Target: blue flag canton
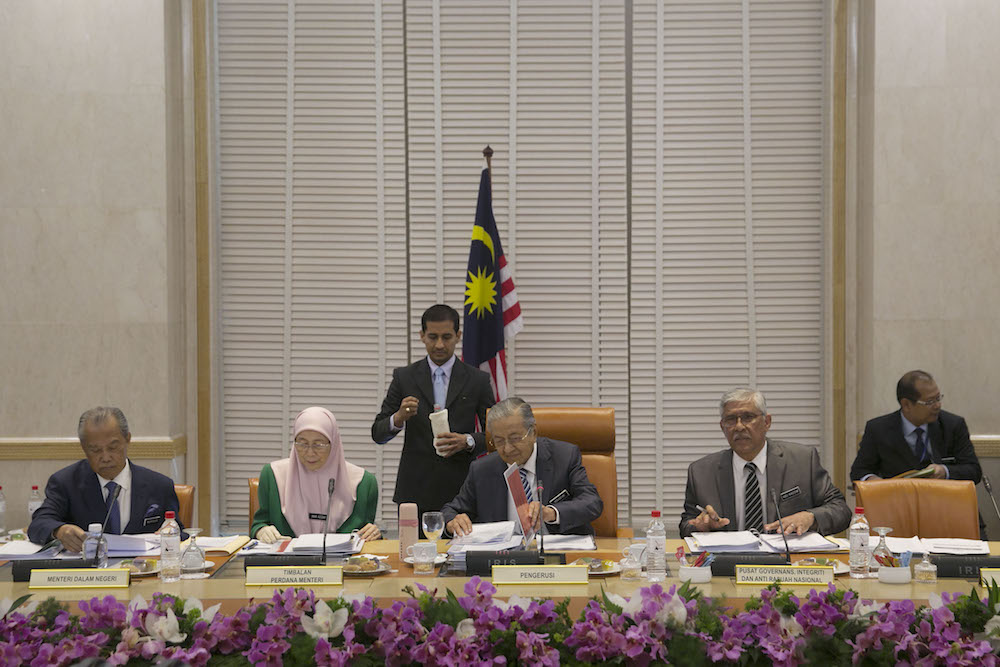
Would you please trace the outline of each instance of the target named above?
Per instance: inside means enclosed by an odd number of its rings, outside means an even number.
[[[503,253],[492,209],[489,173],[484,169],[482,173],[475,222],[472,233],[469,260],[465,286],[463,357],[466,362],[476,366],[496,356],[504,348],[502,300],[500,296],[500,259]]]

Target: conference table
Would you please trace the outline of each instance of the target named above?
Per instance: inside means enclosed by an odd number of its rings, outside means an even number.
[[[274,594],[275,586],[246,586],[242,559],[238,553],[234,556],[209,556],[214,564],[210,578],[164,583],[155,577],[133,578],[129,588],[29,589],[28,582],[13,582],[10,564],[0,567],[0,598],[14,599],[29,593],[36,599],[52,598],[69,602],[110,595],[119,600],[130,600],[139,594],[149,601],[156,592],[169,593],[184,598],[198,598],[206,605],[220,603],[223,612],[231,613],[250,602],[266,601]],[[390,572],[377,576],[345,576],[343,585],[315,587],[318,597],[328,598],[344,594],[372,596],[381,606],[409,596],[403,588],[419,582],[443,597],[448,589],[461,596],[470,576],[439,576],[439,570],[432,576],[414,576],[411,566],[399,561],[397,540],[381,540],[365,544],[363,553],[388,556]],[[514,594],[524,597],[571,598],[570,612],[575,614],[593,597],[606,591],[630,598],[640,588],[651,585],[646,580],[622,581],[618,575],[591,576],[588,584],[498,585],[496,597],[505,598]],[[968,591],[974,580],[940,578],[934,583],[882,584],[876,579],[852,579],[847,574],[835,577],[836,587],[855,590],[862,599],[881,601],[910,599],[925,604],[931,593]],[[696,585],[707,597],[725,596],[730,606],[742,608],[748,599],[759,595],[761,585],[737,585],[733,577],[715,577],[708,583]],[[567,563],[585,556],[618,561],[622,556],[622,550],[634,540],[617,538],[597,538],[597,551],[567,552]],[[661,584],[667,587],[681,583],[677,577],[677,561],[669,560],[671,575]],[[847,553],[825,554],[792,554],[793,561],[813,555],[821,555],[846,561]],[[684,544],[682,540],[668,540],[668,555]],[[1000,555],[1000,542],[990,542],[991,555]],[[447,542],[438,542],[439,553],[447,550]],[[792,586],[805,592],[819,586]]]

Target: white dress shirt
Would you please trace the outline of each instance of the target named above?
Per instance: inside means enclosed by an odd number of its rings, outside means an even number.
[[[436,372],[440,368],[444,373],[444,379],[445,393],[446,397],[450,383],[450,377],[456,361],[456,356],[454,355],[446,362],[440,366],[436,365],[427,354],[427,362],[430,367],[430,371],[432,382]],[[389,424],[391,430],[397,432],[403,429],[405,425],[397,426],[394,420],[394,415],[390,415]]]
[[[745,515],[744,517],[746,474],[745,467],[748,462],[734,452],[732,459],[732,463],[734,479],[735,501],[735,507],[736,517],[729,517],[731,521],[735,519],[738,530],[745,530]],[[764,523],[767,524],[766,477],[766,465],[767,441],[752,461],[757,468],[756,473],[762,504]]]

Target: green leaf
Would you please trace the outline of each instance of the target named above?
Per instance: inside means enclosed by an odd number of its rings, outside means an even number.
[[[32,594],[28,593],[13,601],[11,606],[5,613],[4,618],[5,618],[32,597]]]
[[[603,599],[605,609],[617,615],[621,615],[623,611],[622,607],[612,602],[608,596],[602,584],[601,591]]]

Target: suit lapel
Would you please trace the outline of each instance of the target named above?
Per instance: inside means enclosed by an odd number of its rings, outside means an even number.
[[[423,395],[423,399],[432,407],[428,412],[433,412],[434,400],[434,395],[431,376],[431,371],[429,361],[425,358],[417,362],[415,376],[417,386]]]
[[[463,362],[456,358],[454,365],[453,365],[447,392],[445,407],[450,407],[461,393],[469,376],[466,368]]]
[[[103,497],[103,492],[100,482],[96,473],[89,469],[89,464],[87,464],[89,472],[85,478],[85,482],[84,497],[87,503],[92,509],[91,516],[99,516],[99,521],[103,521],[106,510],[106,504]]]
[[[906,463],[908,469],[918,469],[920,464],[903,434],[902,417],[901,412],[897,411],[893,420],[893,427],[890,436],[890,441],[893,446]]]
[[[541,502],[542,505],[546,504],[551,496],[551,487],[554,482],[553,476],[554,472],[550,449],[543,445],[541,438],[537,438],[535,447],[537,448],[535,476],[536,474],[536,487],[540,482],[543,486]]]
[[[783,447],[776,442],[768,441],[768,451],[766,459],[767,488],[765,490],[765,514],[767,518],[765,523],[771,523],[777,519],[777,513],[770,496],[771,489],[775,489],[779,495],[784,488],[784,478],[788,462],[785,460]]]
[[[736,530],[739,521],[736,515],[734,479],[732,464],[733,453],[731,449],[722,454],[717,471],[717,486],[722,507],[717,509],[721,517],[730,518],[729,530]]]
[[[943,425],[939,416],[937,420],[927,424],[928,440],[931,447],[930,458],[932,462],[940,462],[945,450],[944,445],[944,440]]]

